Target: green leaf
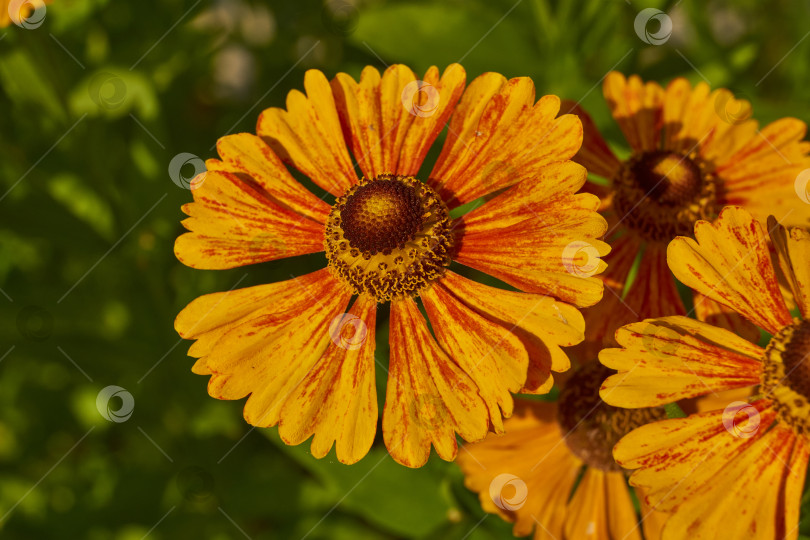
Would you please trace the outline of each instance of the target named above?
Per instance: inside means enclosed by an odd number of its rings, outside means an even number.
[[[687,415],[680,407],[677,403],[671,403],[664,406],[668,418],[685,418]]]
[[[421,469],[410,469],[395,462],[384,448],[378,447],[372,448],[368,455],[354,465],[348,466],[337,462],[334,450],[324,459],[316,459],[309,452],[309,441],[294,447],[283,444],[275,430],[262,430],[268,437],[301,466],[318,478],[331,495],[332,505],[337,505],[335,510],[349,511],[392,533],[410,537],[423,536],[447,522],[448,510],[452,507],[440,488],[440,481],[450,466],[434,457]]]

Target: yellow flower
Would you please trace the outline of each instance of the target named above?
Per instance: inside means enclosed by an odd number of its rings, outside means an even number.
[[[619,372],[606,380],[599,395],[608,403],[622,407],[651,407],[686,398],[757,386],[758,394],[747,401],[735,401],[720,409],[653,423],[635,430],[618,443],[613,455],[622,466],[636,470],[629,481],[647,492],[647,502],[652,507],[671,514],[663,531],[664,539],[716,538],[719,530],[724,538],[797,538],[799,507],[810,448],[807,437],[810,432],[810,372],[805,361],[810,353],[810,235],[801,228],[785,229],[771,217],[767,223],[778,260],[778,269],[785,277],[803,318],[793,319],[782,295],[766,237],[759,222],[740,207],[726,207],[714,224],[701,220],[694,227],[695,240],[679,237],[668,245],[668,262],[676,278],[696,291],[727,306],[773,336],[765,350],[727,330],[681,316],[653,319],[620,328],[616,338],[622,349],[606,349],[599,355],[602,364]]]
[[[456,461],[465,473],[465,486],[478,493],[483,509],[514,523],[513,534],[519,537],[534,533],[534,540],[578,540],[583,538],[641,540],[643,531],[645,540],[658,539],[664,513],[653,512],[642,503],[643,521],[637,516],[624,472],[610,455],[614,444],[633,429],[650,421],[667,417],[663,408],[630,410],[608,406],[598,398],[599,385],[611,371],[593,361],[582,366],[564,382],[558,402],[518,400],[514,416],[505,422],[506,435],[489,435],[484,441],[467,445]],[[640,500],[644,499],[642,491],[636,490]]]
[[[583,319],[575,306],[594,305],[602,296],[602,281],[592,276],[603,269],[607,245],[597,240],[607,229],[594,194],[576,194],[585,182],[585,168],[569,160],[581,146],[582,127],[575,115],[558,116],[560,101],[555,95],[535,100],[534,84],[526,77],[509,80],[493,72],[478,77],[465,89],[466,73],[460,65],[450,65],[442,75],[432,66],[420,82],[409,68],[396,64],[381,74],[368,66],[358,82],[342,72],[330,83],[320,71],[308,71],[304,83],[306,94],[292,90],[285,109],[268,108],[259,118],[256,135],[226,135],[217,143],[221,160],[209,160],[207,175],[195,182],[194,202],[185,206],[187,233],[177,239],[174,252],[183,263],[196,268],[220,269],[325,251],[327,268],[286,281],[199,297],[178,315],[175,327],[182,337],[197,340],[188,353],[199,358],[192,371],[210,376],[208,394],[221,399],[248,399],[243,412],[247,422],[262,427],[278,425],[282,440],[296,445],[312,437],[312,455],[324,457],[334,444],[339,461],[351,464],[366,455],[374,439],[378,414],[375,381],[375,329],[378,303],[390,303],[390,360],[382,424],[384,442],[395,460],[413,468],[426,463],[432,445],[442,459],[456,457],[456,433],[469,442],[482,439],[489,430],[500,433],[513,408],[512,392],[546,393],[554,383],[550,372],[567,370],[570,361],[560,348],[583,340]],[[520,290],[512,292],[478,283],[447,268],[451,260],[491,275]],[[331,208],[292,177],[286,163],[336,199]],[[422,169],[426,154],[447,124],[447,137],[431,172]],[[453,220],[449,211],[491,194],[486,203]],[[419,299],[429,319],[433,334],[415,301]],[[362,172],[359,181],[348,147]],[[586,243],[590,249],[569,249]]]
[[[601,276],[609,288],[602,303],[584,311],[588,342],[602,337],[612,346],[615,330],[624,324],[651,317],[687,314],[666,263],[666,244],[678,235],[689,236],[697,219],[713,220],[724,205],[742,205],[763,223],[769,214],[791,225],[806,224],[810,218],[810,207],[796,196],[795,181],[801,171],[810,167],[809,143],[802,141],[807,126],[796,118],[782,118],[760,129],[747,100],[737,100],[727,89],[712,90],[702,82],[693,87],[683,78],[675,79],[665,88],[634,76],[627,78],[613,71],[604,80],[603,93],[612,114],[633,151],[627,159],[619,160],[611,151],[586,113],[578,106],[563,104],[562,110],[579,114],[585,130],[583,146],[574,160],[586,166],[589,172],[608,180],[606,186],[589,183],[589,189],[603,200],[602,212],[610,223],[607,238],[612,248],[606,272]],[[696,317],[755,339],[756,329],[719,304],[695,292]],[[636,276],[629,289],[624,290],[634,264],[638,264]]]

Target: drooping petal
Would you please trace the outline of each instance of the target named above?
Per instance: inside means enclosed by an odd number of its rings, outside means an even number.
[[[786,325],[791,324],[792,320],[783,300],[771,261],[768,245],[759,223],[746,211],[737,207],[725,207],[714,223],[699,221],[695,226],[695,240],[679,237],[671,242],[668,249],[668,263],[676,277],[687,286],[733,309],[760,327],[773,334]]]
[[[632,500],[626,485],[624,474],[620,472],[605,472],[589,466],[585,472],[570,501],[565,526],[565,538],[576,539],[580,538],[641,540],[641,534]]]
[[[798,228],[793,228],[789,230],[778,224],[774,218],[770,217],[767,223],[771,239],[777,252],[779,265],[783,274],[786,278],[794,299],[797,303],[801,312],[805,318],[810,318],[810,234],[805,230]]]
[[[333,277],[327,268],[304,276],[286,281],[225,293],[204,296],[194,301],[178,315],[175,327],[182,338],[207,340],[202,350],[205,369],[212,374],[208,386],[209,395],[219,399],[241,399],[249,395],[244,410],[245,421],[253,425],[265,427],[277,424],[281,406],[297,385],[301,383],[325,352],[330,341],[330,324],[345,308],[352,293]]]
[[[287,97],[287,109],[269,108],[262,112],[257,123],[257,133],[283,161],[294,166],[319,186],[333,195],[340,196],[357,180],[341,127],[331,86],[325,76],[319,70],[310,70],[305,73],[304,84],[306,95],[297,90],[292,90]]]
[[[597,175],[607,179],[612,179],[622,164],[609,147],[590,116],[579,104],[569,100],[562,100],[560,110],[561,114],[573,114],[580,118],[583,128],[583,139],[582,146],[573,160],[586,167],[589,173]]]
[[[449,130],[453,137],[449,137],[428,181],[451,209],[493,192],[534,177],[548,164],[570,160],[580,148],[582,140],[582,126],[578,118],[572,115],[557,116],[561,102],[557,96],[544,96],[535,104],[534,84],[527,78],[512,79],[504,84],[501,77],[487,74],[479,85],[477,79],[470,85],[452,119]],[[460,115],[466,115],[464,119],[455,119]]]
[[[177,238],[174,249],[176,256],[182,263],[195,268],[208,269],[226,269],[293,256],[323,251],[323,225],[276,203],[240,174],[215,170],[207,172],[204,182],[191,191],[195,202],[183,205],[183,210],[189,217],[183,221],[184,227],[190,231]]]
[[[332,83],[344,132],[351,145],[356,160],[367,178],[373,178],[385,173],[413,176],[417,174],[428,150],[445,125],[464,89],[467,74],[459,64],[451,64],[439,78],[439,70],[434,66],[428,70],[422,80],[418,80],[410,69],[403,65],[391,65],[381,77],[376,69],[369,66],[364,69],[359,83],[345,73],[339,73]]]
[[[511,416],[513,408],[512,393],[516,393],[525,385],[529,360],[527,351],[517,336],[508,329],[485,318],[462,303],[439,281],[420,295],[437,340],[443,349],[473,381],[487,406],[493,430],[497,433],[503,433],[503,418]]]
[[[283,207],[298,213],[320,223],[325,223],[330,210],[329,205],[317,197],[294,179],[280,159],[261,138],[252,134],[242,133],[223,137],[217,141],[217,150],[223,161],[209,160],[206,164],[208,170],[221,170],[249,175],[255,183],[253,187],[263,192],[274,202]]]
[[[603,85],[604,96],[614,118],[619,125],[628,142],[635,151],[650,151],[658,149],[659,143],[664,95],[663,89],[655,82],[644,83],[636,74],[626,79],[621,73],[613,71],[609,73],[605,78]]]
[[[279,434],[287,444],[298,445],[314,434],[311,446],[313,456],[321,458],[327,455],[334,443],[339,462],[353,464],[366,455],[375,437],[378,414],[374,370],[376,300],[366,295],[361,295],[346,315],[330,325],[330,342],[326,352],[286,400],[280,414]]]
[[[526,536],[533,532],[536,540],[562,539],[568,499],[582,465],[581,461],[571,453],[564,441],[556,420],[557,408],[555,403],[523,400],[516,400],[514,416],[505,421],[505,435],[490,434],[483,442],[465,445],[456,460],[464,473],[466,488],[478,493],[483,509],[515,523],[513,530],[514,536]]]
[[[637,320],[642,319],[673,315],[685,315],[686,311],[667,263],[665,246],[658,243],[648,243],[645,248],[636,277],[625,298],[625,302],[630,310],[638,315]]]
[[[595,359],[603,346],[615,346],[615,332],[619,327],[639,319],[638,314],[630,309],[622,297],[626,282],[641,246],[641,241],[634,235],[625,234],[614,241],[611,246],[611,252],[604,258],[608,268],[598,277],[605,283],[605,290],[602,300],[593,306],[583,309],[582,313],[585,321],[585,341],[576,348],[577,356],[585,361]]]
[[[529,361],[527,378],[521,393],[543,394],[549,391],[553,383],[551,372],[564,372],[571,366],[568,357],[561,347],[574,345],[582,340],[584,328],[583,318],[575,307],[544,295],[506,291],[475,282],[448,270],[439,284],[456,298],[480,315],[508,330],[519,338],[528,353]]]
[[[585,182],[585,169],[578,164],[570,162],[547,165],[534,177],[515,186],[480,207],[459,218],[458,249],[455,258],[460,263],[485,272],[527,292],[548,294],[578,306],[594,305],[602,297],[602,282],[595,275],[603,271],[606,264],[599,258],[609,253],[609,246],[598,239],[606,232],[606,222],[596,211],[600,202],[591,194],[575,193]]]
[[[761,378],[763,349],[725,330],[686,317],[678,316],[650,320],[625,326],[617,331],[616,338],[623,349],[604,349],[598,357],[604,365],[620,372],[606,379],[600,391],[601,398],[609,404],[626,408],[651,407],[701,395],[759,384]]]
[[[427,461],[432,443],[441,459],[453,460],[457,451],[456,433],[469,442],[483,439],[488,429],[488,412],[474,382],[438,345],[428,331],[426,323],[415,302],[408,297],[392,302],[390,320],[390,365],[383,418],[383,436],[388,451],[397,462],[410,467],[420,467]]]

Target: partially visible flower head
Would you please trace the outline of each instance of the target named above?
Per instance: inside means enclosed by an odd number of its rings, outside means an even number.
[[[488,431],[503,432],[503,420],[513,413],[513,392],[546,393],[553,385],[552,372],[566,371],[570,363],[561,348],[581,342],[585,326],[577,307],[594,305],[601,297],[606,244],[598,240],[607,228],[595,195],[578,192],[586,178],[585,168],[569,160],[580,147],[583,127],[575,115],[558,116],[560,101],[555,95],[535,99],[534,85],[526,78],[507,80],[497,73],[486,73],[467,85],[463,67],[451,64],[442,74],[433,66],[419,80],[406,66],[396,65],[381,73],[368,66],[358,81],[341,72],[330,83],[320,71],[308,71],[303,82],[307,93],[289,92],[286,109],[267,108],[258,119],[257,134],[228,135],[218,141],[219,160],[208,160],[205,181],[191,191],[195,201],[184,206],[186,233],[176,240],[177,259],[194,268],[230,268],[323,251],[327,268],[286,281],[199,297],[178,315],[175,327],[182,337],[196,340],[188,353],[199,359],[192,371],[210,376],[208,392],[219,399],[246,399],[244,419],[256,426],[278,426],[283,441],[296,445],[312,437],[312,454],[323,458],[335,445],[338,460],[352,464],[367,453],[375,437],[378,416],[375,377],[377,303],[390,302],[388,380],[382,422],[384,444],[398,462],[415,467],[426,463],[432,446],[444,460],[456,457],[456,434],[469,441],[481,440]],[[510,291],[478,283],[449,268],[452,261],[494,276],[518,290]],[[421,172],[427,152],[446,128],[446,139],[430,173]],[[320,198],[292,178],[288,165],[307,177],[325,194]],[[486,196],[486,202],[453,220],[451,211]]]
[[[802,228],[785,229],[772,217],[767,221],[768,237],[755,217],[739,207],[726,207],[713,224],[702,220],[695,225],[694,238],[676,238],[668,247],[668,263],[676,278],[701,294],[729,308],[773,336],[765,350],[728,330],[677,315],[624,326],[615,337],[622,348],[606,349],[599,355],[602,364],[619,372],[607,378],[599,394],[610,405],[629,408],[652,407],[684,399],[749,388],[748,396],[690,416],[651,423],[632,432],[615,445],[614,458],[625,468],[636,469],[629,482],[647,492],[646,504],[669,515],[662,537],[672,540],[711,537],[721,528],[727,538],[796,538],[799,522],[799,507],[810,451],[810,370],[806,369],[810,351],[810,234]],[[777,266],[788,282],[789,292],[798,305],[802,317],[793,319],[783,296],[772,259],[768,235],[777,255]]]
[[[628,78],[614,71],[605,78],[603,89],[605,100],[632,150],[628,158],[620,161],[604,141],[587,113],[576,105],[564,103],[561,111],[578,114],[584,123],[584,143],[575,160],[607,181],[605,185],[590,184],[586,189],[600,196],[603,201],[601,211],[610,224],[606,238],[612,247],[607,271],[601,276],[610,290],[596,307],[584,310],[590,353],[595,354],[603,341],[611,345],[616,328],[635,320],[668,315],[686,315],[686,310],[666,263],[666,245],[677,236],[691,236],[696,220],[715,220],[723,205],[742,205],[763,223],[769,214],[789,225],[805,225],[810,219],[810,205],[797,196],[797,177],[810,167],[809,144],[802,140],[806,131],[805,123],[794,118],[783,118],[761,128],[752,117],[752,105],[723,88],[712,90],[703,81],[693,87],[686,79],[677,78],[663,88],[655,82],[645,82],[635,75]],[[758,330],[732,311],[697,292],[693,294],[696,318],[726,327],[754,339]]]
[[[465,475],[465,486],[478,493],[483,509],[514,523],[513,534],[520,537],[534,533],[534,538],[568,540],[587,538],[610,538],[634,540],[658,539],[663,515],[643,505],[638,516],[626,483],[626,474],[611,455],[614,444],[633,429],[651,421],[667,417],[662,407],[630,410],[609,406],[599,399],[599,386],[610,371],[595,360],[580,367],[563,383],[558,402],[518,400],[515,415],[504,423],[505,435],[489,435],[484,441],[467,445],[457,461]],[[636,489],[639,499],[644,500],[644,491]],[[521,504],[514,504],[517,497]]]

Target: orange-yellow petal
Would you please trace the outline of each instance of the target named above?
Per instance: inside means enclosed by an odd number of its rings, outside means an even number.
[[[749,101],[735,98],[729,90],[723,89],[710,90],[709,84],[702,82],[693,87],[685,78],[677,78],[668,85],[665,91],[663,110],[663,148],[685,154],[695,152],[712,168],[729,157],[755,135],[757,128],[757,122],[750,118],[752,110]]]
[[[562,100],[560,110],[561,114],[573,114],[579,118],[583,127],[583,139],[582,146],[573,160],[585,166],[589,173],[597,175],[607,179],[612,179],[622,164],[609,147],[590,116],[581,106],[571,100]]]
[[[278,205],[298,213],[320,223],[325,223],[330,210],[330,206],[314,195],[296,180],[292,176],[279,158],[262,139],[255,135],[246,133],[224,136],[217,143],[217,150],[222,160],[208,160],[206,163],[208,171],[217,170],[239,173],[247,183],[251,183],[244,175],[250,176],[254,188],[261,192]]]
[[[749,213],[739,207],[725,207],[714,223],[700,221],[695,224],[695,240],[679,237],[670,243],[668,249],[668,264],[677,278],[691,288],[735,310],[749,320],[772,334],[793,321],[784,303],[772,264],[767,242],[760,225]]]
[[[805,318],[810,318],[810,235],[806,230],[798,228],[787,229],[777,223],[774,218],[770,217],[767,223],[771,238],[777,253],[779,265],[783,274],[786,278],[794,299],[797,303],[801,312]]]
[[[494,276],[524,291],[549,294],[572,304],[586,306],[595,304],[602,297],[602,282],[595,275],[603,271],[606,264],[599,258],[609,253],[609,245],[596,239],[603,235],[607,226],[605,221],[596,211],[600,202],[594,195],[576,192],[585,182],[584,167],[572,162],[547,165],[536,176],[515,186],[459,219],[458,250],[454,260]]]
[[[211,171],[206,174],[204,182],[192,191],[194,202],[183,206],[183,210],[189,217],[183,221],[184,227],[190,231],[177,238],[174,249],[176,256],[182,263],[195,268],[208,269],[226,269],[293,256],[323,251],[323,225],[280,206],[236,173],[220,171]]]
[[[207,342],[202,349],[205,370],[212,374],[208,386],[208,394],[219,399],[241,399],[249,395],[244,410],[245,420],[250,424],[263,427],[276,425],[284,401],[324,354],[330,341],[330,326],[335,317],[342,313],[351,296],[350,292],[326,269],[286,281],[225,293],[204,296],[195,300],[178,315],[175,326],[179,334],[186,339],[201,339]]]
[[[735,311],[728,307],[698,292],[693,292],[693,296],[694,316],[699,320],[718,327],[728,329],[733,333],[747,340],[755,343],[759,341],[760,335],[760,331],[758,327],[744,318]]]
[[[727,482],[739,476],[725,467],[740,457],[751,456],[750,450],[766,433],[775,420],[775,414],[768,400],[758,400],[745,409],[738,410],[736,415],[726,413],[722,410],[696,414],[688,417],[663,420],[642,426],[621,439],[614,449],[614,458],[626,469],[637,469],[630,478],[630,483],[645,490],[648,504],[659,511],[672,512],[691,500],[699,501],[716,500],[715,498],[697,498],[698,494],[704,493],[715,485]],[[729,496],[728,491],[721,498]]]
[[[583,339],[584,319],[575,307],[544,295],[502,290],[475,282],[448,270],[439,284],[467,306],[482,316],[508,330],[519,338],[528,353],[529,363],[526,382],[520,393],[542,394],[549,391],[553,383],[551,372],[564,372],[570,367],[568,356],[561,348],[577,344]]]
[[[502,78],[484,74],[483,82],[474,81],[466,91],[449,127],[451,133],[428,181],[451,209],[460,205],[535,176],[548,164],[572,159],[580,147],[582,140],[582,126],[578,118],[572,115],[557,116],[561,102],[557,96],[544,96],[534,104],[535,90],[530,78],[519,78],[508,81],[492,96],[493,91]],[[468,115],[457,121],[458,115]],[[480,118],[474,117],[482,111]]]
[[[796,194],[796,179],[803,170],[810,168],[809,145],[803,139],[806,133],[806,123],[794,118],[782,118],[766,126],[762,130],[751,135],[744,146],[718,163],[715,172],[724,185],[724,203],[743,206],[764,224],[768,216],[773,215],[785,225],[805,227],[810,219],[810,206],[802,201]]]
[[[635,488],[636,495],[640,503],[640,508],[641,524],[645,540],[661,540],[661,534],[669,514],[657,511],[650,506],[646,501],[646,491],[640,488]]]
[[[621,326],[639,320],[638,314],[629,309],[622,296],[628,276],[641,247],[641,243],[635,235],[622,235],[611,244],[611,252],[604,258],[608,268],[598,277],[606,284],[602,300],[593,306],[583,309],[582,313],[585,321],[585,341],[576,348],[577,357],[584,361],[594,360],[603,346],[615,346],[614,332]]]
[[[675,282],[667,265],[666,249],[663,245],[656,243],[648,243],[645,248],[637,274],[624,300],[630,310],[637,314],[637,319],[642,319],[674,315],[685,315],[686,311],[677,289]]]
[[[614,539],[641,540],[640,528],[623,472],[605,472],[595,468],[587,468],[570,501],[566,519],[564,537],[570,539]]]
[[[581,461],[571,453],[564,441],[556,420],[557,408],[555,403],[523,400],[516,400],[514,416],[505,421],[505,435],[490,434],[481,442],[465,445],[456,460],[464,474],[467,488],[478,493],[483,509],[490,513],[497,513],[504,519],[514,522],[514,536],[526,536],[533,532],[536,540],[562,539],[568,499],[582,465]]]
[[[339,462],[353,464],[366,455],[374,440],[378,415],[375,379],[375,335],[376,301],[368,295],[361,295],[346,315],[334,320],[329,330],[331,339],[326,352],[286,400],[280,414],[279,434],[287,444],[298,445],[314,434],[311,446],[312,455],[319,458],[326,456],[334,443]]]
[[[341,128],[331,87],[325,76],[319,70],[310,70],[305,73],[304,84],[306,95],[297,90],[292,90],[287,97],[287,109],[269,108],[262,112],[257,123],[257,134],[287,163],[292,165],[308,177],[316,184],[333,195],[340,197],[357,179]]]
[[[516,335],[500,325],[485,318],[462,303],[439,281],[420,295],[436,338],[443,349],[474,382],[488,409],[492,429],[497,433],[503,433],[503,418],[511,416],[513,408],[512,393],[516,393],[525,385],[529,361],[527,351]]]
[[[658,149],[659,145],[664,90],[655,82],[644,83],[636,74],[626,79],[621,73],[613,71],[609,73],[605,78],[603,85],[603,93],[613,116],[634,151],[650,151]]]
[[[415,302],[408,297],[392,302],[390,318],[390,350],[389,371],[383,420],[384,441],[389,452],[397,462],[410,467],[419,467],[425,464],[429,456],[432,443],[441,459],[453,460],[457,453],[456,432],[465,440],[472,441],[483,439],[488,429],[488,412],[475,384],[438,345],[428,331],[426,323]]]
[[[342,126],[358,163],[367,178],[373,178],[385,173],[413,176],[417,174],[428,150],[445,125],[464,89],[467,74],[459,64],[451,64],[439,78],[439,70],[434,66],[428,70],[422,80],[417,80],[410,68],[400,64],[390,66],[381,77],[376,69],[369,66],[363,70],[359,83],[346,73],[339,73],[332,82]]]
[[[631,476],[631,483],[645,488],[649,494],[646,500],[652,507],[672,513],[664,528],[663,538],[676,540],[716,538],[719,529],[729,538],[786,538],[798,525],[798,507],[801,496],[795,486],[803,484],[807,455],[795,432],[778,424],[773,426],[774,413],[766,399],[753,404],[733,419],[744,427],[739,433],[728,427],[730,415],[720,411],[650,424],[631,433],[617,445],[614,454],[619,461],[632,468],[642,467]],[[802,461],[792,468],[794,457]]]
[[[700,395],[759,384],[762,370],[761,358],[764,352],[761,348],[728,331],[685,317],[677,316],[650,320],[625,326],[617,331],[616,338],[623,349],[604,349],[598,357],[604,365],[620,372],[607,378],[599,392],[603,400],[612,405],[629,408],[650,407]]]

